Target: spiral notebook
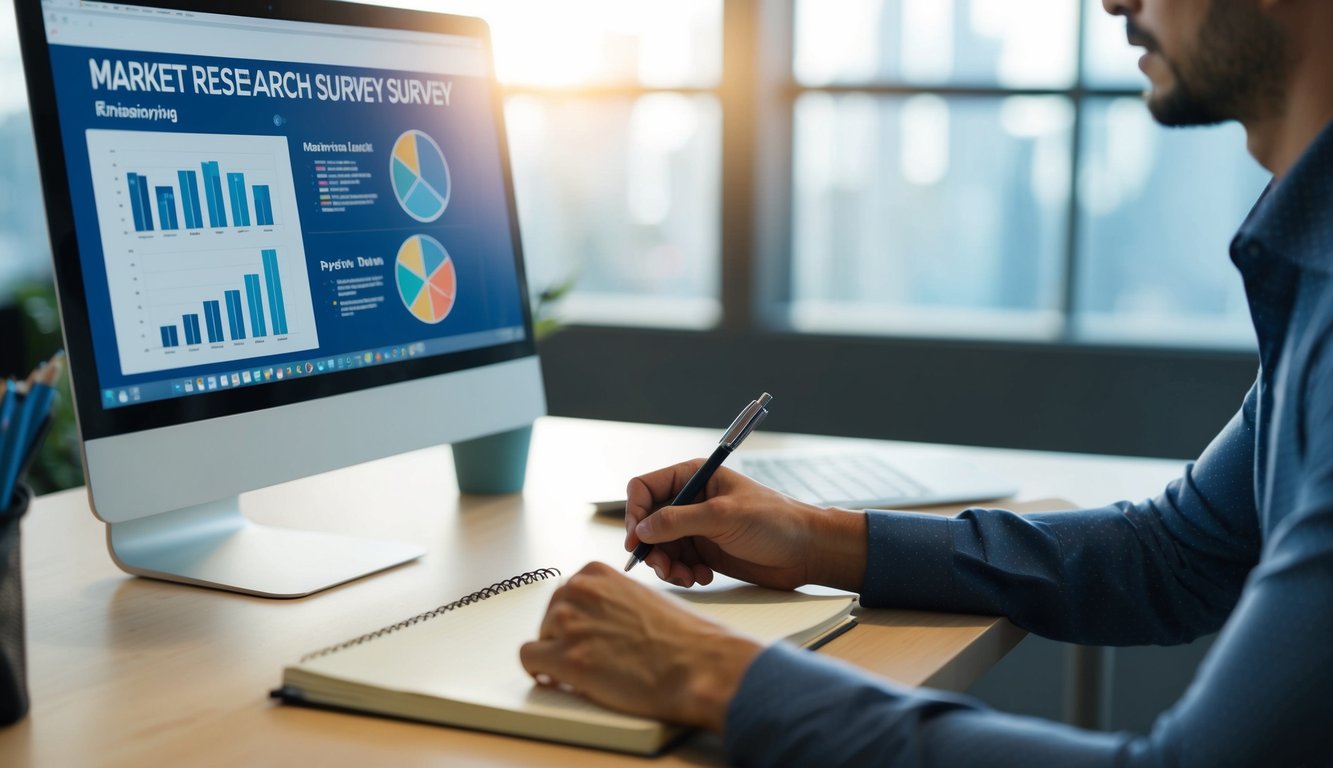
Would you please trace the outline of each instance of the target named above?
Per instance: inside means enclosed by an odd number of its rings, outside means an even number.
[[[655,754],[683,732],[677,727],[654,720],[615,713],[568,691],[536,685],[518,661],[519,645],[537,636],[540,621],[559,579],[556,569],[541,569],[513,577],[422,614],[308,654],[283,670],[282,687],[272,694],[286,702],[395,717],[642,754]],[[713,619],[765,642],[786,640],[805,647],[820,645],[855,624],[850,615],[854,597],[846,595],[813,595],[742,586],[703,591],[668,589]]]

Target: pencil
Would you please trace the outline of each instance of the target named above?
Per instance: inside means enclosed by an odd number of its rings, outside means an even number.
[[[50,423],[50,412],[63,358],[63,352],[57,352],[50,360],[43,363],[31,372],[25,381],[16,385],[7,385],[3,402],[0,412],[0,509],[9,504],[20,476],[28,465]]]

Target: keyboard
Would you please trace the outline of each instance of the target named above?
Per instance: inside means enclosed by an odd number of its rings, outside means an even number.
[[[856,509],[916,508],[1006,498],[1018,492],[1014,484],[981,470],[967,462],[946,458],[933,458],[901,452],[888,456],[878,450],[799,450],[739,451],[726,465],[773,489],[810,504]],[[597,514],[620,517],[625,514],[625,500],[592,501]]]
[[[803,456],[773,456],[746,457],[742,463],[742,471],[754,480],[794,498],[812,503],[831,504],[877,500],[904,500],[929,495],[930,489],[898,469],[883,457],[870,453],[844,453]]]

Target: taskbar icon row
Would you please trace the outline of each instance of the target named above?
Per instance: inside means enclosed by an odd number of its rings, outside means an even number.
[[[193,394],[250,386],[288,379],[366,367],[423,355],[427,351],[424,343],[418,342],[414,344],[338,356],[283,363],[279,365],[259,367],[120,388],[103,390],[103,407],[112,407]]]

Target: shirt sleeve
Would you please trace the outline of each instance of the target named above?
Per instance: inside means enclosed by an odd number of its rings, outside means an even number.
[[[749,667],[728,710],[724,738],[730,763],[742,766],[1011,766],[1057,765],[1070,768],[1113,765],[1128,740],[1125,736],[1081,731],[1058,723],[998,713],[964,696],[929,690],[912,690],[870,677],[850,665],[780,643],[765,650]]]
[[[726,715],[725,742],[730,758],[740,765],[1015,766],[1191,766],[1328,765],[1333,757],[1333,730],[1328,728],[1328,691],[1333,690],[1333,655],[1326,652],[1333,627],[1333,439],[1333,367],[1325,363],[1306,389],[1326,394],[1307,398],[1306,446],[1296,504],[1263,542],[1262,561],[1249,574],[1239,599],[1228,597],[1252,543],[1233,548],[1216,539],[1233,526],[1246,537],[1250,528],[1219,512],[1220,481],[1204,482],[1227,447],[1225,435],[1250,423],[1243,413],[1184,478],[1150,507],[1111,507],[1130,522],[1093,529],[1108,536],[1116,557],[1098,555],[1092,542],[1075,542],[1075,549],[1098,562],[1099,579],[1068,561],[1071,532],[1048,530],[1054,523],[1038,520],[1030,528],[1005,517],[992,528],[970,521],[958,527],[908,520],[908,535],[927,550],[914,565],[937,577],[951,564],[962,573],[934,597],[941,603],[990,611],[1013,607],[1031,617],[1030,624],[1067,630],[1069,635],[1122,637],[1132,633],[1111,631],[1063,593],[1090,588],[1123,620],[1149,622],[1145,636],[1176,635],[1175,626],[1205,627],[1229,604],[1235,607],[1185,695],[1143,735],[1083,731],[1057,723],[1001,714],[963,696],[896,686],[816,654],[778,646],[764,650],[746,672]],[[1004,554],[1005,568],[995,565],[995,550],[1011,535],[1036,554],[1036,565]],[[1117,556],[1156,574],[1149,581],[1114,565]],[[1051,611],[1032,607],[1034,593],[1061,603]],[[1163,613],[1173,605],[1194,618],[1174,623]],[[1165,518],[1156,529],[1140,518],[1155,511]],[[1006,584],[1025,595],[1009,603],[1001,592]],[[1080,619],[1066,623],[1054,615],[1066,607]],[[1173,594],[1164,600],[1143,590],[1162,589]],[[902,589],[876,594],[891,602]],[[1135,611],[1135,599],[1152,607]]]
[[[954,518],[914,513],[869,511],[867,568],[860,601],[869,607],[901,607],[1006,616],[1023,628],[1053,639],[1079,643],[1109,645],[1182,643],[1217,630],[1234,608],[1249,571],[1258,560],[1260,539],[1254,492],[1254,429],[1256,389],[1252,387],[1242,407],[1196,461],[1158,497],[1138,503],[1122,502],[1095,509],[1022,515],[999,509],[970,508]]]

